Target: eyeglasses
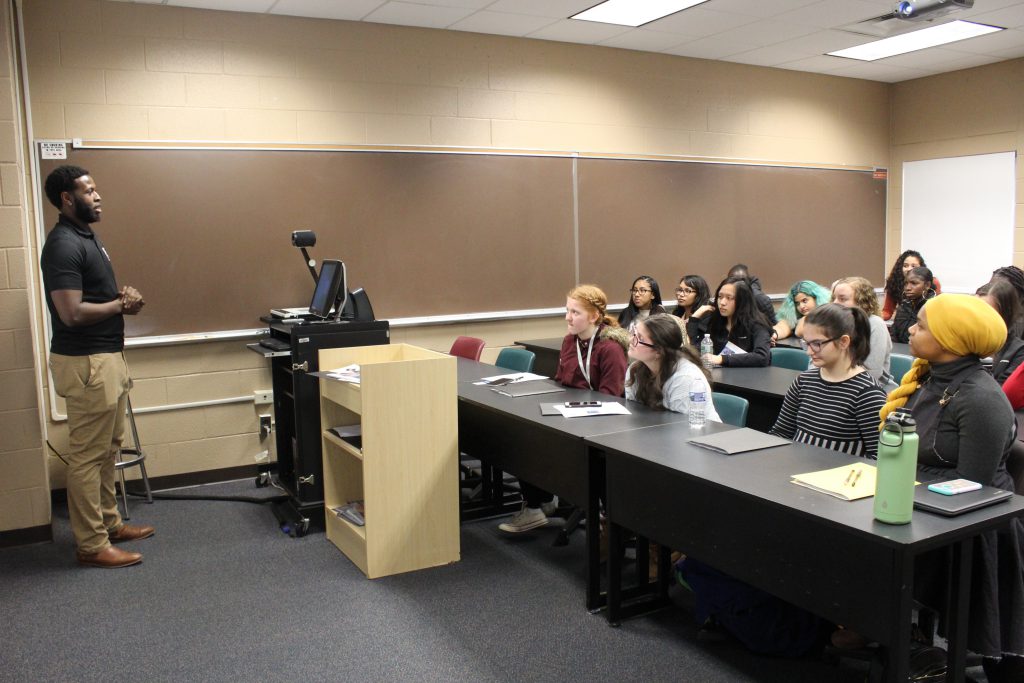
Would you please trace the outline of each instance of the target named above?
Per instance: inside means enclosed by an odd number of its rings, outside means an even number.
[[[650,348],[656,348],[656,345],[642,340],[639,337],[636,333],[631,335],[631,342],[632,346],[641,345]]]
[[[823,346],[831,342],[837,341],[840,337],[820,340],[805,341],[807,348],[816,353],[820,353]]]
[[[687,295],[696,293],[696,290],[687,288],[677,288],[675,293],[680,294]]]
[[[639,288],[632,288],[631,291],[632,294],[648,294],[652,292],[652,290],[651,289]]]

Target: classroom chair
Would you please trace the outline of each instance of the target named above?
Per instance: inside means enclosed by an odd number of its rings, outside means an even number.
[[[809,358],[805,352],[799,349],[783,347],[773,347],[770,352],[771,354],[771,365],[800,371],[807,370],[809,365]]]
[[[900,384],[903,377],[910,369],[914,359],[913,357],[901,354],[892,354],[890,358],[890,372],[896,384]]]
[[[152,494],[145,466],[145,454],[142,449],[131,404],[130,397],[127,397],[127,420],[131,437],[131,444],[126,446],[123,442],[115,459],[115,471],[119,474],[123,511],[123,520],[130,520],[124,470],[130,467],[139,467],[147,501],[149,503],[153,502]]]
[[[470,360],[479,361],[483,350],[485,346],[485,342],[477,338],[465,336],[458,336],[454,341],[448,355],[462,357]]]
[[[715,410],[721,418],[724,423],[743,428],[746,426],[747,416],[749,409],[749,401],[741,397],[729,394],[717,392],[712,392],[712,399]]]
[[[513,347],[509,347],[501,349],[495,362],[496,366],[516,372],[531,372],[533,368],[535,360],[535,354],[531,351],[525,349]]]

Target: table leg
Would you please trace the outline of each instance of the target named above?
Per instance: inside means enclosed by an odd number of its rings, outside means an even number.
[[[894,588],[893,603],[895,626],[893,633],[894,642],[886,643],[886,657],[885,680],[891,683],[904,683],[908,681],[913,604],[914,557],[898,555],[895,559],[893,582]]]
[[[968,621],[968,600],[970,589],[972,551],[973,538],[968,538],[954,545],[952,549],[951,598],[949,608],[947,636],[948,636],[947,671],[946,680],[952,683],[962,683],[965,679],[966,649],[966,640]]]
[[[607,616],[609,623],[613,626],[620,626],[621,591],[623,556],[622,540],[624,535],[621,527],[608,520],[608,558],[607,565],[608,573]]]

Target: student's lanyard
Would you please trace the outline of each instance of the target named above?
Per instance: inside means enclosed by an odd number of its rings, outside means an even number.
[[[595,330],[595,334],[589,341],[586,361],[585,365],[579,345],[580,341],[578,337],[576,345],[577,357],[581,373],[587,382],[588,386],[592,391],[593,388],[590,379],[590,361],[593,348],[596,344],[597,330]]]

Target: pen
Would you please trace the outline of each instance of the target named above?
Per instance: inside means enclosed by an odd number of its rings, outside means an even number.
[[[862,473],[862,471],[861,470],[857,470],[856,475],[855,475],[851,484],[851,487],[855,487],[856,484]]]
[[[851,481],[853,481],[856,473],[856,469],[852,468],[849,473],[845,481],[844,482],[844,486],[851,485]]]

